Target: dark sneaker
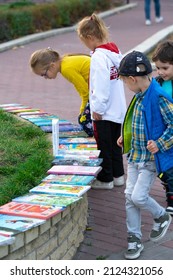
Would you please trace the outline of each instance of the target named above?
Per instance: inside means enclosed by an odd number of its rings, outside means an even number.
[[[165,213],[164,215],[157,219],[154,219],[154,223],[153,228],[150,235],[150,240],[154,241],[158,241],[165,236],[166,233],[168,229],[172,219],[171,215],[169,213]]]
[[[169,206],[166,208],[166,212],[170,214],[171,215],[173,215],[173,207],[171,206]]]
[[[140,255],[141,253],[144,248],[144,247],[139,238],[138,238],[134,235],[130,235],[127,240],[128,240],[128,248],[124,255],[126,259],[137,259]]]

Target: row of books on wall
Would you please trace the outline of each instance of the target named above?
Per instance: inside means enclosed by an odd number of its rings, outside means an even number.
[[[79,135],[84,136],[87,134],[83,131],[81,126],[77,124],[74,124],[68,120],[59,118],[57,115],[53,115],[48,113],[43,110],[36,108],[31,108],[31,107],[16,103],[12,103],[14,104],[4,104],[0,105],[0,109],[1,109],[7,112],[15,114],[20,117],[30,122],[39,127],[45,132],[52,132],[52,119],[58,119],[59,121],[59,132],[62,133],[62,137],[65,137],[71,134],[71,136],[75,135],[76,136],[79,132]]]
[[[56,150],[54,159],[52,162],[52,166],[47,172],[47,176],[43,178],[39,185],[34,187],[25,195],[15,198],[10,202],[0,207],[0,238],[4,239],[8,239],[6,244],[12,244],[9,242],[14,242],[14,238],[17,233],[22,232],[39,225],[43,223],[50,218],[65,210],[70,204],[75,203],[80,200],[85,193],[91,188],[92,183],[97,175],[101,170],[102,159],[99,158],[100,152],[97,148],[95,139],[84,134],[81,133],[84,131],[77,131],[64,131],[58,133],[58,146]],[[30,117],[33,113],[28,107],[27,111],[22,111],[26,108],[12,109],[14,104],[2,105],[0,105],[0,108],[5,108],[5,111],[17,114],[19,117],[23,117],[28,120],[25,116]],[[36,115],[42,114],[40,112],[37,108],[37,113],[34,112],[34,117],[36,120]],[[49,118],[56,119],[53,115],[44,114]],[[5,244],[3,239],[0,245]],[[63,119],[62,123],[66,121]],[[60,122],[58,127],[60,129]]]

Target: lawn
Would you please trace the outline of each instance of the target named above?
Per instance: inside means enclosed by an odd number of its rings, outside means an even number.
[[[0,135],[0,206],[10,201],[15,197],[22,195],[28,192],[31,188],[35,186],[46,176],[46,172],[50,167],[53,159],[52,150],[52,143],[48,138],[47,134],[40,129],[29,122],[23,121],[11,114],[0,110],[0,128],[1,126]]]

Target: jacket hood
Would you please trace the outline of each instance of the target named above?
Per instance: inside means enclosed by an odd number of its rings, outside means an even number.
[[[104,53],[105,55],[109,57],[109,58],[113,63],[116,67],[119,67],[120,62],[123,56],[122,55],[120,51],[116,45],[115,43],[111,42],[109,42],[109,43],[98,46],[95,50],[96,53],[97,51],[98,50]]]

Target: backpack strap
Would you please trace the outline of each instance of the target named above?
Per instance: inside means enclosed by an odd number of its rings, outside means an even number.
[[[160,76],[156,76],[155,78],[158,83],[162,86],[162,85],[164,81]],[[172,85],[172,99],[173,97],[173,80],[171,81]]]

